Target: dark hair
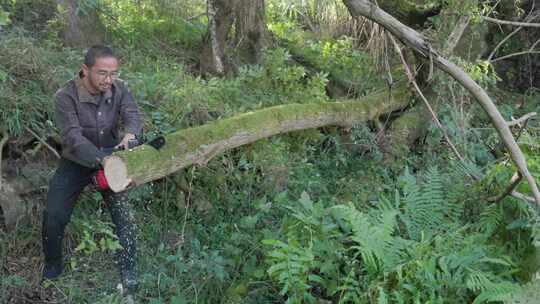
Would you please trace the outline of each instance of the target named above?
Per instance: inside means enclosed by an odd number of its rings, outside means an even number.
[[[97,58],[108,57],[112,57],[117,58],[113,50],[109,47],[101,45],[94,45],[88,49],[84,57],[84,64],[89,67],[92,67],[95,63]]]

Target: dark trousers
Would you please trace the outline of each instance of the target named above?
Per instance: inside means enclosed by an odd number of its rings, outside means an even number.
[[[93,174],[95,174],[96,170],[85,167],[66,159],[61,159],[59,166],[49,184],[49,188],[46,205],[43,215],[42,238],[44,255],[46,262],[58,262],[62,260],[62,244],[65,228],[71,217],[76,200],[87,184],[91,183]],[[119,265],[121,272],[130,271],[134,271],[136,250],[135,235],[134,217],[128,201],[126,192],[116,193],[109,190],[101,193],[110,212],[114,226],[114,229],[122,249],[118,250],[115,255],[116,261]]]

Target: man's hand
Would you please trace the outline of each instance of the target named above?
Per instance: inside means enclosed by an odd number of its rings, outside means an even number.
[[[118,145],[113,148],[118,149],[128,150],[129,149],[129,145],[128,144],[129,140],[136,139],[135,135],[130,133],[126,133],[122,140]]]

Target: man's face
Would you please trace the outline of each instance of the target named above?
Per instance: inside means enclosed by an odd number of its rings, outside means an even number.
[[[94,91],[95,93],[100,92],[105,92],[109,90],[114,80],[118,77],[119,71],[119,65],[118,60],[114,57],[98,57],[92,67],[89,67],[84,64],[82,66],[84,76],[87,80],[87,84],[90,90]]]

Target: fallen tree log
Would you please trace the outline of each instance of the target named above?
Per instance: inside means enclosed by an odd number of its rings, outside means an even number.
[[[498,133],[501,139],[522,176],[527,180],[537,204],[540,205],[540,191],[533,176],[529,172],[525,158],[510,130],[506,122],[489,96],[465,71],[436,52],[431,45],[420,33],[405,25],[398,20],[367,0],[342,0],[353,17],[363,16],[379,24],[391,33],[402,42],[409,47],[452,77],[470,92],[470,93],[482,107],[487,114]]]
[[[381,115],[402,109],[408,105],[411,95],[406,85],[402,84],[389,93],[385,90],[357,100],[351,101],[281,105],[243,114],[230,118],[219,120],[202,126],[181,130],[165,136],[166,143],[161,149],[157,150],[147,145],[142,145],[130,151],[119,152],[105,158],[104,163],[105,174],[112,190],[116,192],[123,191],[130,185],[138,185],[161,178],[193,164],[205,164],[216,155],[222,152],[266,138],[279,134],[300,130],[329,126],[335,126],[350,127],[354,124],[374,119]]]

